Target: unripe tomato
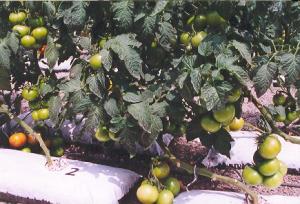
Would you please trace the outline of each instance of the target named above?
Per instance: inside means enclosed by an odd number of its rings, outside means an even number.
[[[47,28],[43,27],[38,27],[34,29],[31,34],[32,34],[33,37],[37,40],[41,40],[46,38],[48,32]]]
[[[20,150],[27,153],[31,153],[32,152],[30,148],[28,147],[26,147],[22,149]]]
[[[180,42],[183,44],[187,46],[190,42],[190,34],[186,32],[187,33],[182,33],[180,36]]]
[[[30,35],[26,35],[22,37],[21,40],[21,45],[25,47],[26,48],[32,48],[36,43],[36,39]]]
[[[137,190],[136,194],[139,201],[143,204],[151,204],[157,201],[159,194],[157,187],[153,186],[150,184],[143,184],[145,185],[141,185]]]
[[[227,100],[229,101],[227,102],[233,103],[239,100],[239,99],[241,95],[241,88],[235,88],[235,90],[234,88],[230,94],[229,93]]]
[[[44,26],[45,23],[43,17],[39,17],[37,18],[33,18],[32,20],[32,18],[27,21],[29,22],[27,22],[29,26],[33,28],[40,27]]]
[[[279,153],[281,150],[281,144],[280,142],[275,135],[272,134],[268,136],[259,147],[259,152],[262,157],[266,159],[272,159],[276,157]]]
[[[34,121],[38,121],[39,119],[39,115],[37,110],[34,110],[31,114],[32,118]]]
[[[168,164],[164,162],[160,162],[162,163],[158,163],[160,164],[156,166],[152,169],[152,175],[156,177],[157,179],[161,179],[165,178],[169,175],[170,171],[170,168]]]
[[[235,116],[235,108],[233,104],[229,104],[227,105],[221,109],[219,110],[213,111],[213,115],[215,120],[221,123],[227,122],[228,121],[232,121]]]
[[[9,16],[9,22],[13,24],[14,24],[18,23],[18,19],[19,21],[17,13],[10,13]]]
[[[226,23],[225,19],[222,16],[221,17],[217,11],[213,11],[209,13],[208,13],[206,17],[207,21],[208,24],[212,26],[216,26]]]
[[[26,144],[27,140],[27,138],[25,134],[20,132],[19,133],[15,133],[10,136],[9,139],[9,143],[11,147],[16,148],[20,148]]]
[[[282,161],[280,159],[279,163],[280,162],[279,172],[284,176],[286,175],[288,170],[288,166]]]
[[[64,142],[63,138],[59,137],[56,137],[52,139],[52,145],[55,147],[59,147],[63,146]]]
[[[109,136],[109,132],[106,126],[99,126],[96,131],[95,136],[96,139],[101,142],[106,142],[108,141],[112,139]]]
[[[103,49],[107,41],[107,39],[105,38],[101,38],[99,42],[99,46],[102,50]]]
[[[94,70],[98,70],[97,69],[102,67],[102,63],[101,56],[100,54],[96,54],[92,56],[89,60],[90,65]]]
[[[238,119],[238,118],[235,117],[231,123],[230,123],[229,127],[231,131],[238,131],[242,129],[244,125],[244,119],[242,117]]]
[[[247,184],[252,185],[258,185],[262,183],[263,181],[263,176],[258,172],[254,169],[248,166],[246,166],[243,171],[242,174],[243,179]]]
[[[202,29],[206,26],[207,22],[206,16],[202,15],[197,15],[194,20],[194,28],[197,29]]]
[[[64,149],[61,147],[57,147],[59,148],[55,148],[53,152],[53,156],[60,157],[64,155]]]
[[[284,114],[277,114],[274,116],[274,120],[277,122],[284,122],[286,119],[286,115]]]
[[[157,48],[157,40],[153,40],[151,43],[151,48]]]
[[[156,203],[157,204],[173,204],[174,196],[171,191],[164,189],[166,190],[161,191],[159,194],[158,199]]]
[[[38,110],[38,116],[39,120],[45,120],[49,118],[49,109],[48,108],[45,108]]]
[[[28,135],[27,138],[27,140],[30,145],[34,145],[38,144],[38,142],[36,138],[32,135]]]
[[[26,88],[23,89],[21,94],[24,99],[28,101],[32,101],[36,99],[37,98],[39,94],[38,95],[38,90],[35,88],[30,88],[32,89]]]
[[[292,112],[288,112],[287,117],[287,121],[288,119],[291,123],[292,122],[298,118],[299,117],[299,113],[296,111],[290,111]]]
[[[192,46],[195,48],[197,48],[205,37],[207,36],[207,33],[203,31],[200,32],[199,32],[194,36],[192,37],[191,42]]]
[[[21,25],[16,25],[11,29],[14,31],[18,32],[21,38],[22,37],[26,35],[29,34],[30,30],[31,29],[27,26]]]
[[[267,188],[271,188],[271,189],[279,187],[283,182],[283,175],[279,172],[275,173],[274,175],[267,177],[264,178],[263,185],[267,187]]]
[[[264,161],[258,165],[258,169],[261,174],[265,176],[270,176],[274,174],[278,171],[280,167],[280,163],[278,159],[274,158],[276,159],[266,160]]]
[[[275,106],[284,105],[286,101],[286,98],[283,94],[279,93],[277,95],[276,93],[273,97],[273,102]]]
[[[213,133],[214,133],[220,130],[221,126],[221,123],[217,122],[215,119],[210,116],[206,115],[208,116],[204,116],[201,120],[200,123],[202,128],[208,132]]]
[[[173,177],[171,177],[167,179],[165,183],[166,189],[170,190],[173,194],[175,197],[180,191],[180,185],[179,181],[175,178]]]
[[[17,13],[18,23],[20,23],[24,21],[25,21],[26,17],[27,17],[26,13],[21,11],[22,12],[19,12]]]

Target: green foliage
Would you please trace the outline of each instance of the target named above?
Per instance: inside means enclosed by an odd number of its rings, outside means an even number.
[[[297,88],[296,98],[299,105],[300,87],[299,79],[300,71],[299,43],[300,37],[300,13],[299,4],[292,2],[245,2],[193,1],[171,1],[167,0],[151,1],[141,1],[124,0],[120,1],[82,2],[55,1],[33,2],[7,2],[0,4],[0,89],[11,89],[11,82],[15,91],[26,84],[34,84],[39,87],[40,99],[39,105],[48,104],[51,120],[58,128],[65,119],[75,120],[79,116],[83,117],[86,131],[93,133],[101,123],[118,136],[118,140],[131,154],[135,154],[137,145],[147,148],[173,125],[177,127],[175,134],[179,127],[188,125],[187,138],[199,137],[205,145],[212,146],[222,154],[229,156],[231,137],[224,128],[214,134],[205,133],[199,126],[199,118],[228,104],[227,97],[235,87],[254,86],[258,96],[262,96],[276,80],[282,86]],[[28,9],[31,18],[42,17],[49,32],[46,41],[40,41],[34,49],[26,49],[20,45],[18,33],[11,32],[12,25],[7,21],[10,11]],[[220,24],[214,22],[199,28],[186,24],[191,15],[205,15],[210,11],[217,11],[223,20]],[[184,32],[190,33],[191,37],[195,35],[195,31],[209,33],[197,48],[180,44],[178,38]],[[73,58],[68,76],[57,79],[57,71],[54,67],[69,58]],[[88,59],[96,53],[100,53],[102,67],[96,70],[91,69]],[[41,70],[38,62],[42,56],[46,58],[49,69]],[[102,50],[99,46],[99,39],[107,39]],[[41,53],[40,48],[46,44],[46,53]],[[233,104],[239,108],[242,98]],[[40,87],[41,79],[46,82]]]

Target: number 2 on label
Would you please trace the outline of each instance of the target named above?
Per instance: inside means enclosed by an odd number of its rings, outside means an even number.
[[[79,168],[72,168],[70,169],[72,170],[64,175],[75,176],[75,172],[78,172],[79,170]]]

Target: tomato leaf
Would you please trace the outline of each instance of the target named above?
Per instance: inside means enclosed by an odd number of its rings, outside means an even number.
[[[159,43],[164,49],[169,50],[171,48],[170,43],[172,41],[176,40],[177,36],[177,32],[175,28],[169,22],[165,21],[159,23],[159,33],[157,35],[159,42]]]
[[[58,117],[61,111],[62,105],[62,101],[60,97],[61,96],[54,96],[50,98],[48,103],[49,105],[50,120],[55,124],[57,124],[59,121],[59,117]]]
[[[124,96],[123,94],[123,99],[128,102],[133,103],[137,103],[143,101],[143,97],[139,94],[138,94],[131,92],[127,92],[127,94],[126,92]]]
[[[59,58],[59,51],[54,42],[52,38],[53,37],[48,36],[47,41],[47,46],[45,52],[45,56],[50,69],[54,68],[54,67],[56,63]]]
[[[117,105],[117,101],[113,98],[108,99],[110,100],[105,101],[104,106],[104,108],[106,112],[109,116],[113,118],[118,116],[120,115],[120,111]]]
[[[247,62],[247,63],[251,65],[252,63],[251,53],[249,47],[244,43],[239,42],[235,40],[233,40],[232,43],[233,46],[238,50],[241,55]]]
[[[278,58],[280,62],[280,67],[285,73],[287,78],[286,79],[287,84],[291,84],[298,80],[300,76],[300,55],[295,55],[291,53],[284,53],[284,54],[278,57]]]
[[[97,128],[101,120],[102,122],[104,118],[103,113],[103,108],[101,104],[92,104],[87,115],[87,119],[85,121],[84,126],[84,130],[90,132],[91,132],[96,128]]]
[[[266,63],[257,67],[257,71],[256,74],[253,79],[254,84],[256,92],[258,96],[259,97],[263,95],[271,85],[272,81],[275,76],[277,69],[277,64],[273,62]]]
[[[114,20],[118,23],[117,25],[121,28],[126,30],[130,28],[132,26],[133,20],[133,14],[134,2],[131,0],[123,0],[125,1],[115,2],[112,5],[112,10],[114,13]]]
[[[213,146],[219,153],[224,155],[230,158],[231,143],[233,141],[234,141],[230,134],[224,129],[223,128],[219,131],[211,135],[216,138],[215,139]]]
[[[151,14],[151,16],[154,16],[162,12],[165,8],[169,2],[168,0],[158,0],[156,3],[156,4]]]

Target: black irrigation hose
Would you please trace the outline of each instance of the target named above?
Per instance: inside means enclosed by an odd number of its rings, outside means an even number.
[[[291,187],[297,188],[300,188],[300,184],[284,183],[280,185],[284,186]]]

